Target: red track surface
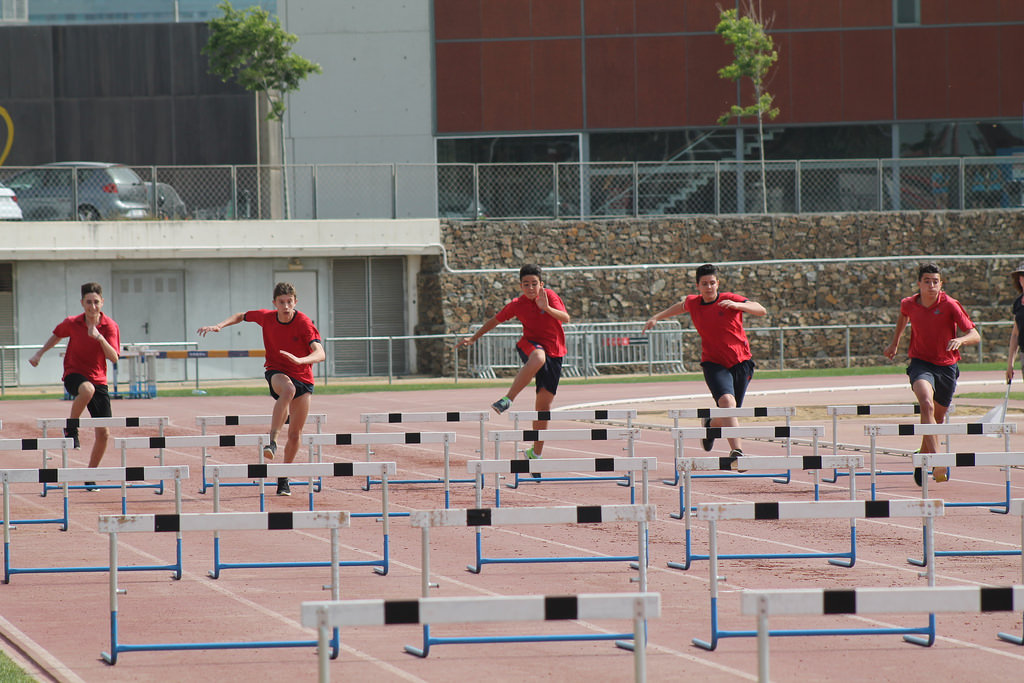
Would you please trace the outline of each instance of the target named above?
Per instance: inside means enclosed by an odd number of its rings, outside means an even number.
[[[116,666],[105,665],[99,655],[110,648],[107,573],[18,574],[0,588],[0,627],[6,652],[27,651],[54,679],[95,681],[199,681],[315,680],[316,658],[313,648],[122,653]],[[315,638],[299,622],[301,601],[328,599],[326,568],[230,569],[215,581],[205,575],[213,565],[211,534],[191,533],[184,536],[184,578],[174,582],[165,571],[120,573],[120,641],[126,643]],[[774,681],[1018,680],[1024,667],[1024,649],[995,638],[998,631],[1022,632],[1021,613],[938,616],[938,642],[927,649],[905,643],[896,635],[774,638],[771,663]],[[421,627],[374,627],[342,631],[342,656],[331,664],[333,680],[418,681],[539,680],[631,680],[633,656],[607,642],[456,645],[435,646],[426,660],[403,653],[403,644],[421,645]],[[683,524],[668,515],[679,510],[678,491],[659,482],[671,475],[672,449],[668,431],[645,428],[636,455],[658,457],[661,472],[650,492],[659,514],[651,529],[649,589],[662,594],[662,617],[649,622],[649,680],[755,681],[756,641],[752,638],[724,638],[714,653],[695,648],[689,641],[710,638],[707,561],[698,561],[686,572],[665,567],[683,557]],[[720,628],[754,629],[754,619],[740,615],[738,591],[744,588],[901,586],[924,585],[906,558],[921,553],[921,528],[912,520],[859,520],[857,565],[846,570],[819,559],[721,561]],[[473,530],[452,528],[432,531],[432,579],[441,585],[433,595],[556,594],[635,591],[634,571],[619,563],[487,565],[479,576],[464,570],[474,557]],[[17,567],[106,565],[108,538],[97,531],[97,515],[121,512],[118,491],[71,492],[71,529],[64,533],[52,525],[21,525],[12,532],[12,562]],[[816,406],[821,416],[795,422],[830,426],[823,405],[911,402],[903,375],[835,379],[755,380],[746,405]],[[486,530],[486,556],[634,554],[636,529],[627,524],[587,528],[550,525]],[[359,413],[484,409],[497,396],[494,389],[465,389],[314,397],[313,411],[327,413],[329,432],[360,432]],[[728,522],[719,527],[720,552],[842,551],[849,546],[849,523],[808,520],[792,522]],[[555,408],[611,401],[641,410],[640,423],[663,422],[667,408],[710,406],[702,382],[563,386]],[[342,598],[417,598],[420,590],[420,538],[403,517],[391,523],[391,566],[386,577],[365,568],[341,568]],[[197,434],[196,415],[268,414],[270,398],[198,397],[116,402],[117,415],[167,415],[172,420],[168,434]],[[1019,548],[1020,522],[981,508],[961,508],[937,522],[936,546],[939,550]],[[329,542],[325,532],[230,532],[222,536],[223,561],[329,559]],[[628,503],[627,489],[607,483],[530,485],[502,491],[502,505],[519,506]],[[795,471],[792,484],[780,485],[765,479],[695,481],[694,501],[812,500],[809,474]],[[1020,557],[956,557],[937,560],[937,585],[1004,585],[1021,581]],[[1003,474],[994,468],[959,469],[950,483],[931,486],[931,495],[948,500],[1000,500]],[[57,401],[6,401],[0,405],[1,437],[38,436],[36,417],[65,417],[68,404]],[[619,632],[630,630],[626,622],[436,627],[435,634]],[[376,447],[375,460],[396,460],[400,478],[434,477],[441,473],[440,446]],[[356,481],[335,479],[316,495],[316,508],[371,512],[379,510],[379,487],[364,492]],[[120,538],[121,564],[173,562],[171,535],[135,533]],[[898,616],[773,619],[772,628],[922,626],[926,617]],[[380,521],[359,518],[341,533],[342,559],[371,559],[381,554]],[[462,476],[480,441],[476,426],[430,424],[400,426],[404,431],[458,431],[452,455],[453,476]],[[166,450],[165,464],[189,464],[192,474],[184,489],[185,512],[212,512],[212,493],[199,495],[200,452]],[[60,516],[59,491],[40,498],[38,486],[16,485],[12,519]],[[439,485],[392,486],[392,510],[443,508]],[[621,442],[551,443],[544,456],[623,455]],[[129,492],[129,512],[173,512],[172,495],[139,490]],[[840,442],[867,444],[862,427],[869,422],[913,422],[912,417],[841,419]],[[879,478],[879,498],[917,498],[921,494],[908,476]],[[223,489],[224,510],[257,511],[255,488]],[[1000,439],[954,436],[954,451],[1002,451]],[[306,509],[306,488],[295,486],[292,498],[267,497],[269,510]],[[40,467],[39,453],[5,453],[3,467]],[[217,462],[250,462],[256,454],[244,449],[218,449],[210,453]],[[327,447],[326,460],[363,460],[363,447]],[[472,486],[456,483],[451,507],[473,507]],[[750,455],[782,455],[780,444],[746,442]],[[694,521],[693,552],[707,553],[706,525]],[[846,480],[822,487],[822,499],[834,501],[846,496]],[[83,449],[72,453],[72,465],[84,467],[92,435],[83,429]],[[1000,390],[998,373],[967,373],[960,381],[991,379],[990,391]],[[878,461],[882,468],[907,469],[907,458],[887,454]],[[129,465],[156,465],[151,452],[130,451]],[[892,437],[882,444],[909,451],[917,446],[912,437]],[[511,428],[507,418],[492,418],[488,429]],[[1024,485],[1015,471],[1013,497],[1024,497]],[[532,410],[530,397],[524,394],[512,409]],[[1014,435],[1010,448],[1024,451],[1024,435]],[[214,428],[214,432],[257,432],[257,428]],[[119,454],[109,451],[103,464],[119,465]],[[713,454],[724,455],[727,446],[719,440]],[[864,477],[857,482],[861,498],[868,488]],[[114,429],[115,437],[145,433]],[[810,454],[809,447],[796,446],[794,455]],[[551,427],[580,427],[579,423],[553,423]]]

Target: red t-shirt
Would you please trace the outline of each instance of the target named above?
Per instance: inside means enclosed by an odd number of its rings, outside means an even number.
[[[322,342],[319,332],[310,317],[297,310],[289,323],[282,323],[278,321],[276,309],[259,309],[245,312],[243,320],[261,325],[266,354],[265,369],[281,372],[296,380],[309,384],[315,383],[312,365],[297,365],[281,355],[281,351],[286,351],[300,358],[308,355],[311,351],[310,345],[313,341]]]
[[[84,313],[75,316],[67,317],[54,328],[53,333],[56,337],[69,338],[63,361],[64,370],[62,380],[72,373],[81,374],[94,384],[107,384],[107,359],[99,342],[89,336]],[[119,329],[115,321],[101,312],[97,328],[100,333],[115,350],[120,350]]]
[[[564,357],[567,351],[562,323],[538,307],[535,301],[523,296],[519,296],[510,301],[496,316],[498,322],[505,322],[515,317],[523,324],[523,336],[516,345],[528,355],[533,351],[533,344],[538,344],[544,349],[546,354],[553,357]],[[549,305],[556,310],[565,311],[564,303],[556,293],[549,289],[545,289]]]
[[[926,308],[920,302],[920,294],[902,299],[899,311],[909,319],[911,326],[911,336],[908,354],[910,358],[914,358],[941,366],[950,366],[959,362],[960,354],[958,350],[950,351],[946,349],[948,342],[957,335],[957,329],[967,331],[975,327],[960,303],[944,292],[940,292],[938,299],[933,306]]]
[[[700,295],[688,295],[684,302],[685,309],[690,315],[701,338],[701,362],[711,362],[727,367],[731,367],[752,357],[748,340],[743,327],[743,312],[738,310],[722,308],[718,303],[723,300],[746,302],[746,298],[730,292],[719,292],[718,296],[712,303],[705,303]]]

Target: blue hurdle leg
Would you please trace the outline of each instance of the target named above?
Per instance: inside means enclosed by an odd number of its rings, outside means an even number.
[[[711,639],[707,641],[695,638],[691,642],[696,646],[706,650],[712,651],[716,649],[719,635],[718,624],[717,598],[712,597],[711,600]]]
[[[482,569],[482,533],[478,530],[476,534],[475,545],[475,550],[476,554],[475,559],[475,565],[468,565],[467,570],[473,573],[479,574]]]
[[[115,665],[117,662],[118,647],[117,638],[117,612],[112,610],[110,618],[110,630],[111,644],[110,653],[102,652],[101,656],[104,661],[111,665]]]
[[[930,647],[935,641],[936,630],[935,626],[936,622],[934,614],[929,614],[929,625],[925,633],[926,637],[923,638],[912,635],[904,635],[903,638],[907,642],[925,647]]]
[[[430,628],[429,624],[423,624],[423,645],[421,649],[410,645],[405,645],[404,648],[405,652],[409,653],[421,658],[426,658],[429,653],[429,648],[431,643],[430,634]]]
[[[851,525],[850,533],[851,545],[848,560],[845,561],[841,559],[828,559],[829,563],[834,565],[848,568],[852,568],[854,566],[856,559],[856,525]]]
[[[389,568],[389,535],[385,534],[383,537],[383,555],[382,566],[374,568],[374,572],[382,576],[387,575]]]
[[[1002,632],[998,632],[998,637],[1003,640],[1009,642],[1019,645],[1024,645],[1024,637]]]

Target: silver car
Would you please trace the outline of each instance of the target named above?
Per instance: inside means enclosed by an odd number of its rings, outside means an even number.
[[[22,220],[23,215],[19,205],[17,197],[13,191],[0,183],[0,220]]]
[[[147,186],[132,169],[124,165],[101,162],[58,162],[29,169],[9,178],[6,183],[17,195],[25,220],[73,220],[90,221],[148,217],[150,213]],[[72,186],[72,177],[77,178],[77,189]]]

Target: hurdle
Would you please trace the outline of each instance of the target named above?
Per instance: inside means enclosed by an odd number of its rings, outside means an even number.
[[[982,613],[1024,610],[1024,584],[1000,587],[968,586],[820,589],[745,590],[741,596],[741,610],[744,615],[757,615],[758,679],[761,683],[769,682],[769,637],[775,635],[789,635],[785,632],[769,630],[769,616],[775,615],[917,614],[928,613],[933,622],[935,613]]]
[[[481,458],[485,457],[486,441],[486,431],[485,424],[489,419],[489,413],[485,411],[453,411],[449,412],[419,412],[397,413],[364,413],[360,415],[360,421],[366,424],[366,433],[370,432],[371,424],[399,424],[422,423],[441,423],[475,422],[479,423],[479,434],[480,442],[478,451]],[[391,484],[422,483],[441,483],[443,479],[425,479],[423,480],[406,480],[392,481]],[[365,486],[365,490],[370,490],[371,485],[381,483],[368,477]],[[373,453],[370,445],[366,445],[366,460],[369,462]],[[453,482],[460,483],[473,483],[471,479],[460,479]],[[446,508],[449,505],[446,494]]]
[[[1021,519],[1021,544],[1022,556],[1021,571],[1021,583],[1024,584],[1024,499],[1016,499],[1011,501],[1010,514]],[[1019,645],[1024,645],[1024,636],[1019,636],[1012,634],[999,631],[998,636],[1002,640]]]
[[[832,425],[832,449],[833,455],[838,455],[839,446],[838,429],[838,416],[854,415],[859,416],[894,415],[920,415],[920,404],[863,404],[861,405],[834,405],[826,406],[826,414],[831,417]],[[835,483],[840,476],[846,476],[846,473],[840,473],[834,470],[832,479],[821,479],[827,483]],[[862,451],[863,447],[858,445],[844,444],[844,450]],[[903,472],[881,472],[878,474],[906,474]],[[857,473],[857,476],[868,476],[869,472]],[[949,447],[949,437],[947,435],[946,442],[947,451]]]
[[[787,454],[791,452],[791,440],[796,437],[810,437],[814,456],[818,455],[819,447],[818,440],[824,433],[824,427],[818,426],[746,426],[742,427],[726,427],[672,428],[671,433],[674,441],[675,463],[674,480],[662,480],[666,485],[678,486],[682,469],[681,461],[685,460],[683,443],[684,439],[703,438],[713,434],[716,438],[747,438],[780,439],[786,442]],[[733,470],[748,469],[745,465],[741,467],[712,468],[716,470],[721,469],[729,473],[709,475],[691,475],[692,478],[771,478],[778,483],[788,483],[792,480],[790,471],[770,473],[740,473]],[[683,518],[686,507],[683,502],[688,485],[680,488],[679,494],[680,504],[679,514],[670,513],[671,517],[678,519]],[[748,458],[773,457],[773,456],[745,456],[744,461]],[[722,462],[730,459],[723,457]]]
[[[697,508],[698,518],[708,521],[709,533],[709,581],[711,612],[711,639],[707,641],[695,638],[692,644],[707,650],[715,650],[720,638],[752,637],[757,635],[757,631],[724,630],[719,627],[718,610],[718,582],[724,578],[719,575],[717,544],[717,521],[738,519],[753,520],[816,519],[922,517],[929,519],[943,514],[943,500],[884,501],[762,502],[700,504]],[[784,636],[903,634],[907,641],[930,646],[935,639],[935,621],[932,615],[927,627],[895,628],[831,629],[798,629],[772,632],[771,635]],[[931,529],[929,524],[925,542],[925,557],[932,558],[933,547]],[[801,557],[800,554],[746,555],[751,558],[786,557]],[[930,562],[926,574],[929,586],[934,586],[934,562]],[[926,639],[916,639],[916,634],[925,635]]]
[[[933,435],[937,436],[1002,434],[1004,438],[1004,451],[1009,452],[1009,435],[1017,431],[1015,423],[954,423],[932,424],[910,423],[908,424],[877,424],[864,426],[864,434],[870,437],[870,457],[871,499],[874,500],[876,496],[876,481],[877,469],[876,464],[877,440],[878,436],[914,436]],[[951,507],[980,507],[993,506],[1006,508],[1008,503],[1001,501],[992,502],[956,503],[947,505]],[[913,471],[907,471],[902,473],[912,475]]]
[[[1011,483],[1010,476],[1011,468],[1024,466],[1024,452],[990,452],[984,453],[960,452],[944,454],[921,453],[912,455],[914,467],[922,467],[925,471],[930,467],[940,466],[953,467],[969,467],[992,466],[1001,467],[1006,474],[1005,489],[1005,501],[999,503],[999,507],[990,510],[998,514],[1009,514],[1011,507]],[[1021,555],[1021,549],[1011,550],[937,551],[933,554],[937,557],[996,556],[1014,556]],[[967,507],[980,505],[972,502],[946,502],[944,507]],[[922,475],[922,498],[928,498],[928,477]],[[918,566],[924,566],[925,559],[908,558],[909,563]]]
[[[64,490],[64,516],[62,530],[68,530],[69,508],[67,490],[70,481],[118,481],[122,488],[122,510],[127,482],[168,478],[174,480],[175,511],[181,513],[181,480],[188,477],[188,466],[158,466],[154,467],[130,467],[15,469],[0,470],[0,480],[3,489],[4,541],[4,583],[8,584],[12,575],[19,574],[77,573],[109,571],[107,566],[51,567],[13,567],[11,560],[10,483],[60,483]],[[126,566],[120,569],[128,571],[175,570],[180,577],[181,567],[181,548],[179,536],[176,563],[169,565]],[[62,439],[48,439],[48,441],[65,441]]]
[[[380,514],[370,513],[349,513],[350,518],[359,517],[378,516],[382,519],[383,539],[382,559],[376,560],[354,560],[341,562],[340,566],[371,566],[379,575],[387,575],[389,568],[389,509],[388,486],[389,476],[396,472],[396,464],[392,462],[366,463],[337,462],[333,463],[279,463],[208,465],[213,489],[214,512],[220,512],[220,489],[223,478],[255,478],[260,480],[260,512],[264,511],[263,489],[262,482],[265,478],[288,477],[307,477],[309,481],[309,510],[313,512],[313,480],[328,477],[378,476],[382,482],[382,510]],[[287,562],[241,562],[229,563],[221,561],[220,532],[214,532],[214,568],[208,574],[216,580],[222,570],[240,568],[315,567],[329,565],[325,561]]]
[[[410,445],[429,444],[443,444],[443,480],[445,505],[447,506],[450,498],[450,445],[456,442],[456,434],[452,432],[385,432],[371,433],[361,433],[311,434],[302,436],[301,443],[318,447],[333,445],[339,446],[385,444],[395,445],[400,444]],[[408,516],[409,512],[390,512],[388,516]],[[397,480],[389,483],[411,483],[412,480]]]
[[[319,636],[318,681],[324,683],[330,680],[327,656],[327,635],[330,630],[346,626],[409,624],[452,623],[617,619],[633,619],[633,641],[643,643],[644,647],[634,648],[634,681],[646,682],[646,669],[644,626],[646,619],[660,616],[660,593],[641,593],[636,595],[614,594],[583,594],[564,596],[495,596],[436,598],[423,597],[417,600],[356,600],[333,602],[303,602],[302,607],[302,622],[304,626],[316,628]]]
[[[684,558],[682,562],[667,562],[668,567],[684,570],[689,569],[693,561],[710,559],[709,555],[697,554],[692,551],[692,514],[684,514],[683,511],[693,511],[692,496],[692,472],[713,470],[730,471],[740,467],[751,470],[803,469],[817,471],[823,468],[845,468],[851,473],[863,465],[863,456],[816,456],[745,456],[741,459],[730,457],[686,457],[679,460],[676,465],[683,471],[683,482],[680,488],[680,514],[671,513],[671,517],[684,520]],[[831,562],[840,566],[852,566],[855,556],[855,530],[851,528],[851,551],[847,554],[827,555],[836,558],[848,557],[850,564],[846,565],[837,560]],[[850,478],[849,497],[851,501],[856,499],[856,479]],[[818,484],[815,480],[815,500],[818,499]]]
[[[73,439],[65,438],[51,438],[42,439],[32,438],[22,438],[0,439],[0,451],[31,451],[40,450],[44,455],[44,468],[46,460],[45,454],[47,449],[61,449],[66,459],[67,450],[73,448]],[[4,525],[11,524],[62,524],[62,530],[66,530],[68,521],[67,496],[65,491],[64,509],[63,516],[58,518],[38,518],[32,519],[10,520],[9,512],[5,509],[3,519]],[[5,490],[4,499],[6,504],[7,494]]]
[[[760,407],[670,409],[667,414],[673,421],[673,429],[679,428],[679,420],[684,419],[708,419],[728,417],[784,417],[786,427],[791,426],[791,420],[795,413],[795,407]],[[789,472],[753,475],[759,477],[785,477],[777,483],[789,483]],[[676,459],[682,457],[682,443],[677,439],[674,443]],[[679,484],[679,471],[675,470],[673,480],[664,480],[665,484],[675,486]],[[791,455],[791,440],[786,440],[787,455]],[[697,475],[698,478],[717,477],[722,475]],[[712,432],[708,432],[700,438],[712,438]],[[720,438],[716,433],[713,438]],[[706,429],[721,429],[710,427]]]
[[[178,534],[195,531],[290,530],[325,529],[330,530],[331,556],[331,595],[334,600],[339,599],[339,550],[338,529],[348,527],[350,520],[346,511],[298,511],[294,512],[238,512],[158,514],[122,516],[100,515],[99,520],[99,532],[109,534],[110,569],[109,591],[111,650],[100,654],[105,662],[115,665],[119,654],[125,652],[211,649],[279,648],[286,647],[314,647],[319,644],[317,640],[272,641],[247,641],[126,644],[120,642],[118,628],[118,595],[127,591],[118,587],[118,533],[139,532],[174,532]],[[336,632],[332,641],[332,658],[337,656],[339,645]]]
[[[163,436],[165,428],[169,422],[169,417],[130,417],[82,418],[37,418],[37,427],[41,427],[43,436],[46,439],[49,428],[54,427],[62,429],[73,428],[100,428],[123,427],[127,428],[150,427],[157,427],[159,431],[159,436]],[[148,484],[134,485],[133,488],[156,488],[155,493],[159,495],[163,493],[163,481],[156,484]],[[49,458],[47,452],[43,449],[42,456],[42,467],[46,469]],[[48,491],[58,487],[50,487],[44,483],[41,495],[45,497]],[[62,467],[68,468],[67,455],[65,450],[62,459]],[[164,465],[162,450],[157,454],[159,465]],[[76,486],[72,488],[84,488],[84,486]]]
[[[494,460],[501,460],[501,444],[507,442],[532,441],[591,441],[626,440],[625,450],[632,459],[635,448],[635,441],[640,438],[640,430],[636,428],[596,428],[590,429],[503,430],[488,432],[488,440],[494,443]],[[614,481],[630,487],[630,475],[619,475],[588,477],[557,477],[521,479],[518,472],[514,472],[514,481],[506,486],[515,489],[523,482],[533,483]],[[499,476],[495,473],[495,504],[500,506],[499,485]],[[534,470],[538,475],[540,470]]]
[[[211,426],[252,426],[257,425],[268,426],[273,415],[233,415],[231,416],[196,416],[196,425],[200,427],[201,435],[207,435],[207,428]],[[316,426],[316,433],[321,433],[327,418],[326,414],[308,414],[304,424]],[[202,450],[202,479],[199,493],[205,494],[208,487],[208,481],[206,475],[206,467],[208,454],[205,446]],[[224,486],[252,486],[256,484],[249,482],[234,482],[222,484]],[[309,462],[319,461],[319,457],[314,458],[311,452]]]
[[[646,525],[655,519],[655,507],[651,505],[610,505],[606,506],[573,506],[522,508],[485,508],[414,511],[410,517],[411,526],[421,528],[422,557],[421,584],[422,597],[428,597],[430,586],[430,550],[429,531],[431,527],[475,527],[479,538],[483,526],[508,526],[528,524],[587,524],[621,522],[636,522],[638,555],[629,557],[609,557],[605,556],[545,558],[506,558],[498,561],[510,563],[523,562],[575,562],[636,560],[639,567],[639,576],[636,580],[641,594],[647,592]],[[424,621],[422,648],[406,644],[405,651],[422,658],[428,657],[431,645],[481,643],[520,642],[620,640],[631,637],[636,634],[586,634],[553,636],[541,635],[528,635],[477,637],[438,637],[431,634],[429,621]],[[476,567],[466,567],[470,572],[479,573],[481,560],[478,546]]]

